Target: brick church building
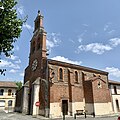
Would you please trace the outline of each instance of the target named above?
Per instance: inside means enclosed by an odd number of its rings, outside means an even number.
[[[112,112],[112,108],[110,92],[108,86],[108,74],[107,72],[95,69],[63,62],[54,60],[47,59],[46,40],[46,36],[47,34],[43,26],[43,17],[39,11],[37,16],[34,22],[35,22],[34,29],[34,33],[32,38],[30,42],[30,47],[29,64],[27,68],[25,69],[24,84],[23,88],[17,93],[16,104],[16,111],[20,111],[26,114],[30,114],[35,115],[37,114],[49,117],[51,116],[54,117],[62,116],[63,111],[65,115],[74,115],[76,112],[76,110],[86,110],[88,114],[95,113],[95,115],[100,115],[111,114]],[[36,102],[40,102],[40,106],[38,107],[36,106]]]

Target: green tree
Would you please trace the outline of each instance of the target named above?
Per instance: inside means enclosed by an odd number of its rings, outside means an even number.
[[[17,90],[20,90],[22,87],[22,83],[23,82],[20,81],[16,82],[17,88]]]
[[[25,21],[19,18],[18,17],[17,12],[15,7],[17,3],[17,1],[15,0],[0,0],[0,56],[2,55],[6,55],[4,56],[9,57],[12,53],[13,55],[12,50],[14,48],[13,43],[18,39],[16,38],[20,37],[20,33],[22,32],[22,26]],[[1,70],[3,69],[0,69],[0,73],[3,74],[5,70],[6,69]],[[0,58],[1,60],[1,56]]]

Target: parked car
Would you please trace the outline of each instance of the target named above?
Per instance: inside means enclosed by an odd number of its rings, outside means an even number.
[[[120,116],[119,116],[117,120],[120,120]]]

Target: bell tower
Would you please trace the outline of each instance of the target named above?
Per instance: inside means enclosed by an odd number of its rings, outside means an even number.
[[[27,68],[25,70],[24,83],[26,86],[24,88],[24,95],[23,99],[26,99],[24,100],[23,101],[23,111],[28,114],[36,114],[36,107],[35,105],[36,101],[39,101],[44,104],[42,105],[41,103],[41,108],[39,108],[43,110],[45,109],[44,98],[40,95],[44,96],[44,92],[41,91],[45,91],[44,87],[40,87],[42,86],[41,81],[41,79],[47,79],[47,65],[46,48],[46,36],[47,34],[45,30],[44,31],[43,22],[43,17],[39,10],[36,18],[34,22],[34,27],[33,36],[30,42],[30,49],[29,60],[29,64]],[[37,91],[38,93],[34,92]],[[28,95],[26,94],[29,93]],[[26,101],[27,99],[27,103]]]
[[[30,42],[31,42],[30,45],[30,49],[29,64],[30,69],[31,67],[31,72],[35,71],[34,72],[35,74],[36,69],[39,69],[39,71],[42,67],[44,60],[45,62],[46,56],[46,34],[47,34],[45,30],[44,31],[43,22],[43,17],[41,13],[40,12],[39,10],[36,18],[34,22],[34,27],[33,36]],[[41,74],[40,76],[42,77]],[[40,72],[39,73],[40,75]]]
[[[39,51],[40,53],[41,51],[41,57],[46,57],[46,34],[47,34],[44,29],[43,24],[43,17],[41,13],[40,12],[39,10],[38,13],[38,14],[34,22],[34,32],[32,33],[34,33],[33,37],[31,41],[31,45],[30,56],[34,54]]]
[[[34,32],[39,29],[44,29],[43,26],[43,17],[40,12],[40,10],[38,10],[38,14],[34,22],[35,22],[34,27]]]

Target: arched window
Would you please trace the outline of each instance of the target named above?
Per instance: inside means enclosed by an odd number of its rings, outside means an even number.
[[[12,100],[9,100],[8,102],[8,106],[12,106]]]
[[[116,108],[118,112],[119,110],[119,103],[118,99],[114,100],[116,101]]]
[[[117,89],[115,85],[114,88],[114,94],[117,94]]]
[[[0,95],[3,95],[4,91],[4,89],[0,89]]]
[[[32,44],[32,53],[34,53],[35,49],[35,40]]]
[[[12,90],[10,88],[8,91],[8,96],[11,96],[12,92]]]
[[[37,44],[37,50],[41,49],[40,48],[40,37],[38,37]]]
[[[61,67],[59,70],[59,79],[62,80],[63,80],[63,71]]]
[[[98,88],[102,88],[101,81],[99,79],[98,84]]]
[[[75,82],[78,83],[78,73],[79,72],[75,71]]]

